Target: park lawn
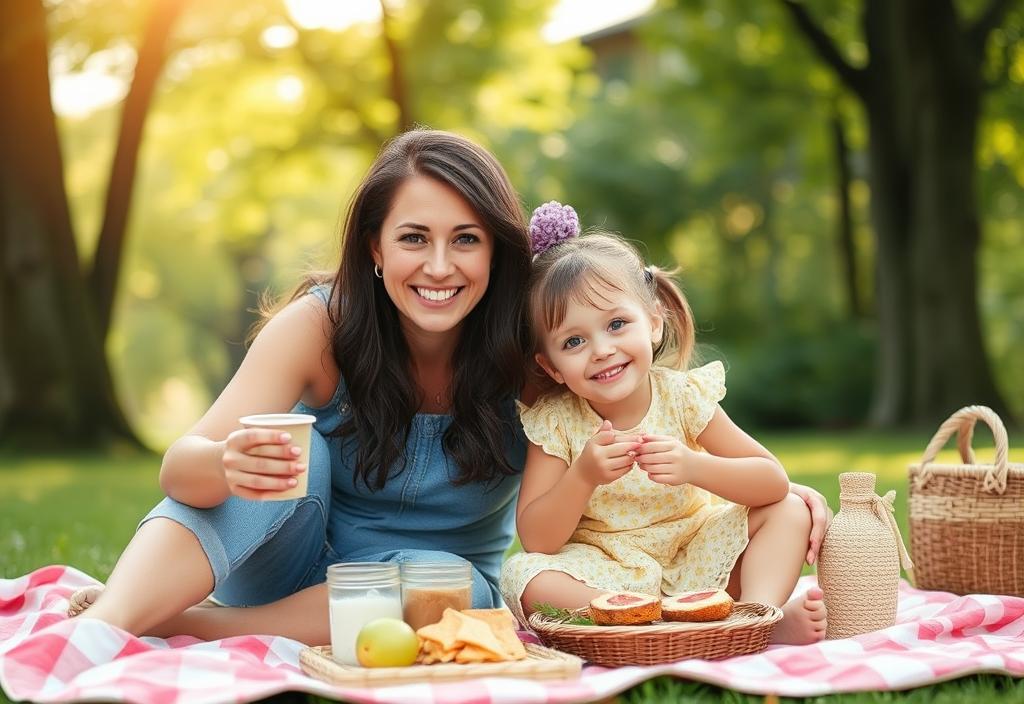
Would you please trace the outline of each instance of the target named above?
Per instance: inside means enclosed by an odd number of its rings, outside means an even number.
[[[11,578],[48,564],[70,564],[99,579],[106,579],[139,519],[162,495],[157,484],[159,456],[123,452],[107,456],[55,454],[47,457],[0,454],[0,578]],[[906,465],[917,460],[928,438],[925,434],[888,434],[861,431],[855,432],[807,432],[791,434],[758,434],[758,438],[781,458],[792,479],[818,488],[838,511],[838,472],[867,471],[877,474],[879,492],[897,490],[897,516],[906,537]],[[999,676],[981,675],[901,693],[870,693],[822,697],[804,701],[866,704],[870,702],[1024,702],[1024,681]],[[628,690],[618,700],[632,704],[663,702],[757,702],[763,700],[703,684],[661,677]],[[324,701],[292,692],[267,700],[281,703]],[[940,458],[955,462],[955,450],[946,450]],[[975,445],[984,459],[987,439]]]

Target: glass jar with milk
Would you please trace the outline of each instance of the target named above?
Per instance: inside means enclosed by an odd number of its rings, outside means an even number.
[[[327,571],[332,657],[343,665],[359,666],[355,649],[356,638],[364,625],[377,618],[388,617],[401,620],[403,616],[402,608],[399,565],[391,563],[338,563],[330,566]]]

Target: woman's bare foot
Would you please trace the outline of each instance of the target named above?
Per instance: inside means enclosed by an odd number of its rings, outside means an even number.
[[[82,614],[93,605],[104,590],[104,585],[94,585],[76,590],[69,598],[69,606],[67,611],[68,617],[75,617]],[[224,605],[219,602],[212,595],[195,606],[199,607],[220,607]]]
[[[771,643],[799,645],[815,643],[823,639],[826,631],[826,610],[821,589],[816,586],[811,588],[804,594],[793,598],[782,607],[784,615],[782,620],[776,625],[770,640]]]
[[[89,608],[93,604],[104,589],[104,585],[94,585],[78,589],[69,597],[69,606],[67,611],[68,617],[74,617],[79,615]]]

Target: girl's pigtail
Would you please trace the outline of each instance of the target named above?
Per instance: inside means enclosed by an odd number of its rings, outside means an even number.
[[[679,269],[664,270],[652,265],[646,268],[655,299],[662,305],[665,318],[664,330],[661,342],[655,350],[655,359],[662,365],[673,369],[684,370],[689,368],[695,344],[695,327],[692,313],[688,301],[674,278]]]

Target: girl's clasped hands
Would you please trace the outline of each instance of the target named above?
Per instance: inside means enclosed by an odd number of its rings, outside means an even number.
[[[676,486],[690,482],[688,467],[696,453],[677,438],[666,435],[644,434],[629,434],[616,431],[609,420],[604,420],[599,428],[585,446],[578,467],[585,481],[594,486],[610,484],[629,472],[634,465],[646,472],[652,481],[662,484]]]

